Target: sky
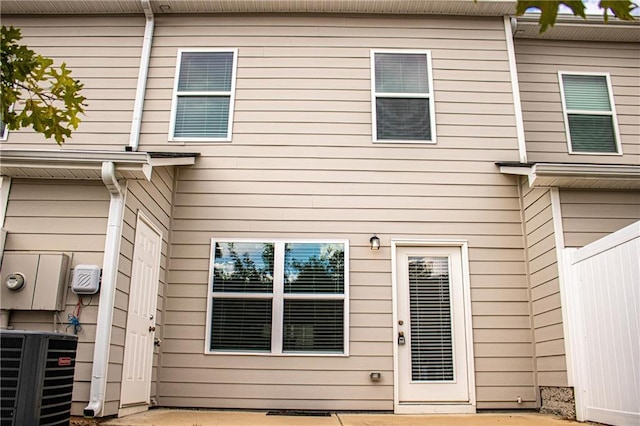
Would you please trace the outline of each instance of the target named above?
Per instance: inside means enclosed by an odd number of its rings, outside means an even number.
[[[584,0],[586,8],[586,15],[603,15],[603,10],[599,8],[598,4],[599,4],[600,0]],[[569,8],[564,6],[560,6],[560,13],[571,13]],[[633,10],[632,15],[636,16],[640,16],[640,7]],[[639,3],[635,2],[637,4]]]

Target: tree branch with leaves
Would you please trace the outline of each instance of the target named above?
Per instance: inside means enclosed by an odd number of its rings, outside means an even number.
[[[24,45],[18,44],[22,37],[19,28],[1,26],[1,122],[11,130],[29,127],[48,138],[53,138],[60,145],[77,129],[81,121],[79,115],[84,113],[86,98],[80,94],[83,84],[71,77],[71,72],[63,62],[58,69],[53,64],[53,60],[38,54]]]
[[[516,15],[521,16],[525,14],[529,9],[537,9],[541,12],[539,21],[541,33],[545,32],[549,26],[553,27],[561,6],[565,6],[570,10],[573,15],[586,19],[586,7],[583,0],[565,0],[561,1],[553,0],[518,0],[516,7]],[[638,6],[630,0],[601,0],[597,6],[603,11],[604,23],[608,22],[610,13],[615,17],[622,20],[635,20],[632,11]]]

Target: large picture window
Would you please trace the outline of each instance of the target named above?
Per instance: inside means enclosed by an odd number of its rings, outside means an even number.
[[[435,133],[433,95],[430,52],[426,51],[372,51],[371,63],[372,79],[373,140],[383,142],[427,142],[436,143]]]
[[[212,260],[209,296],[207,352],[233,352],[283,354],[347,354],[348,306],[348,243],[344,241],[338,242],[213,240],[212,245]]]
[[[185,51],[179,51],[175,83],[171,122],[170,140],[205,141],[231,141],[231,135],[237,61],[237,50],[209,51]]]
[[[565,73],[561,72],[560,77],[564,116],[570,153],[621,154],[617,122],[608,74]]]

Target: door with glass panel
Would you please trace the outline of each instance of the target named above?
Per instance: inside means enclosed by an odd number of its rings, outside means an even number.
[[[441,404],[470,403],[469,370],[467,360],[467,340],[465,333],[465,312],[461,247],[398,247],[396,252],[397,294],[397,310],[396,339],[398,359],[398,404]]]

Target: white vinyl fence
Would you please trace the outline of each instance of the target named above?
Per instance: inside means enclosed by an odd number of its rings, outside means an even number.
[[[577,418],[581,421],[593,421],[614,425],[640,425],[640,221],[580,249],[566,249],[564,254],[567,267],[565,284],[568,324],[576,401]]]

